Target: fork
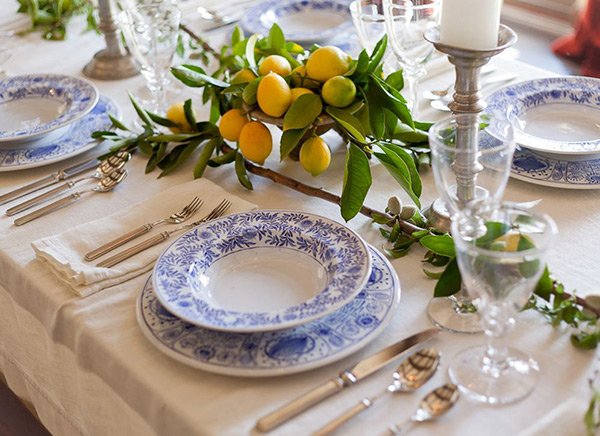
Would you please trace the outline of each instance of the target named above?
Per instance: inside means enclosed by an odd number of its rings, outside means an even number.
[[[85,261],[92,261],[138,237],[147,233],[155,227],[164,224],[180,224],[186,221],[198,211],[203,204],[203,201],[198,198],[200,197],[195,196],[190,203],[186,205],[183,209],[167,217],[154,222],[145,224],[107,243],[96,249],[91,251],[84,256]]]
[[[110,268],[135,255],[168,239],[172,234],[193,228],[203,223],[217,218],[225,214],[232,204],[229,200],[224,199],[221,203],[214,208],[211,212],[201,219],[192,223],[180,226],[170,231],[165,231],[134,246],[104,260],[97,264],[98,267]]]

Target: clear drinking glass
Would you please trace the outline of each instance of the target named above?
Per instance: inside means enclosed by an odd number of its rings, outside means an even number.
[[[426,74],[425,64],[434,52],[434,46],[423,38],[426,30],[438,24],[441,10],[441,0],[382,0],[387,33],[394,53],[404,72],[406,94],[404,96],[407,100],[409,107],[414,112],[417,102],[418,93],[417,89],[419,79]]]
[[[429,131],[429,139],[435,183],[442,198],[441,205],[436,201],[438,209],[445,209],[450,217],[481,202],[496,204],[500,203],[509,176],[515,145],[512,123],[502,118],[492,118],[475,114],[458,114],[434,124]],[[464,287],[459,292],[450,297],[432,298],[427,309],[429,317],[435,324],[447,330],[464,333],[477,333],[481,331],[480,317],[476,306],[466,293]]]
[[[152,94],[152,110],[157,113],[163,113],[166,109],[165,88],[168,81],[169,68],[175,55],[181,14],[174,0],[138,0],[132,7],[132,2],[128,2],[126,8],[121,15],[122,30],[126,40],[128,48],[133,56],[140,64],[142,73]]]
[[[456,214],[452,222],[452,233],[455,243],[458,265],[469,295],[479,298],[484,330],[488,338],[488,345],[469,348],[454,356],[449,368],[450,378],[463,392],[475,400],[492,404],[504,404],[516,401],[528,395],[536,384],[539,369],[537,363],[525,353],[507,346],[505,335],[514,324],[514,315],[524,307],[544,269],[546,253],[556,234],[556,226],[549,216],[534,213],[510,204],[488,205],[478,208],[467,209]]]

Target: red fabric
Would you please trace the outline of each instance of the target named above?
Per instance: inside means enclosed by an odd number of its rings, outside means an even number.
[[[579,20],[574,34],[557,39],[552,45],[552,49],[556,54],[570,58],[581,64],[581,74],[589,76],[600,77],[600,0],[588,0],[586,9]]]

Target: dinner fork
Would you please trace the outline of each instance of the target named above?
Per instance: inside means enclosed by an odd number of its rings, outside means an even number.
[[[154,222],[145,224],[107,243],[96,249],[91,251],[84,256],[85,261],[92,261],[117,248],[136,238],[145,234],[155,227],[164,224],[180,224],[186,221],[200,209],[204,202],[195,196],[192,201],[181,210],[167,217]]]
[[[163,232],[138,244],[115,255],[104,260],[97,264],[98,267],[110,268],[135,255],[168,239],[172,234],[193,228],[203,223],[217,218],[225,214],[232,204],[229,200],[224,199],[221,203],[214,208],[211,212],[201,219],[192,223],[180,226],[172,230]]]

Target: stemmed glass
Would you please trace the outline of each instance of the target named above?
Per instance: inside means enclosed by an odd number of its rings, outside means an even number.
[[[475,400],[492,404],[504,404],[516,401],[528,395],[536,384],[539,369],[537,363],[525,353],[507,346],[505,336],[514,323],[514,315],[525,306],[545,266],[545,255],[556,234],[556,226],[550,218],[506,203],[502,205],[488,204],[478,208],[471,208],[456,214],[451,224],[459,268],[469,294],[479,298],[484,330],[488,338],[488,345],[469,348],[456,355],[449,367],[449,373],[452,380],[466,394]]]
[[[418,92],[417,88],[419,79],[427,73],[424,65],[434,52],[434,46],[424,39],[424,31],[438,24],[441,7],[441,0],[383,0],[384,15],[388,36],[394,53],[404,72],[406,94],[404,96],[407,100],[408,106],[414,114],[416,108]]]
[[[123,32],[128,48],[134,57],[140,64],[142,73],[146,79],[148,87],[152,94],[152,110],[157,113],[163,113],[166,108],[165,87],[168,81],[168,74],[170,66],[176,51],[178,31],[180,22],[181,14],[174,0],[138,0],[133,6],[131,2],[125,3],[127,6],[120,16]]]
[[[512,124],[504,118],[473,114],[458,114],[434,124],[429,131],[429,138],[435,183],[442,198],[434,203],[450,217],[483,201],[494,204],[500,203],[509,176],[515,145]],[[428,314],[433,323],[447,330],[464,333],[476,333],[481,331],[480,318],[476,307],[462,287],[459,292],[449,297],[433,298],[427,308]],[[465,140],[473,139],[472,146],[464,144]]]

